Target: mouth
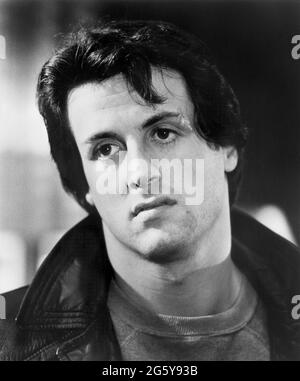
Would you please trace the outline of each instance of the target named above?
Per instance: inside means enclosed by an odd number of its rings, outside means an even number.
[[[132,218],[136,217],[137,215],[143,211],[152,209],[165,205],[173,205],[177,203],[177,201],[168,197],[159,197],[149,202],[143,203],[138,204],[132,208],[131,214]]]

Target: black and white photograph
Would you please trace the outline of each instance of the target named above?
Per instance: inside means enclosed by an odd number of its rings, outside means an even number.
[[[300,0],[263,0],[0,0],[0,361],[105,362],[98,375],[134,377],[141,375],[200,376],[200,362],[300,361]]]

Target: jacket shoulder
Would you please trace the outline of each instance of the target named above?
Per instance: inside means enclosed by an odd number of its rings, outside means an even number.
[[[282,256],[286,257],[293,258],[300,264],[300,248],[286,239],[274,232],[242,210],[234,207],[231,213],[231,220],[233,237],[237,239],[251,249],[258,252],[262,252],[269,248],[274,252],[278,253]]]
[[[30,286],[24,286],[14,290],[1,294],[4,298],[5,310],[5,319],[10,320],[14,320],[17,315],[21,305],[23,299],[29,287]]]

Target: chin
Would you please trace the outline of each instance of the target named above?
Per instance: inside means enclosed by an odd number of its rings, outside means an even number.
[[[166,263],[170,263],[178,260],[183,259],[183,254],[186,250],[183,250],[184,242],[184,237],[181,237],[177,234],[172,234],[165,231],[161,231],[157,229],[152,229],[145,234],[140,237],[137,243],[137,250],[140,255],[145,259],[152,262],[160,264]]]

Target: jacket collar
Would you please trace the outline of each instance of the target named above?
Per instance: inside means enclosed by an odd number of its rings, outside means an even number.
[[[232,251],[231,255],[237,266],[244,272],[255,288],[259,296],[263,301],[267,311],[269,335],[271,344],[271,354],[273,359],[288,360],[300,360],[300,320],[293,319],[292,312],[293,307],[292,300],[293,297],[300,294],[300,252],[298,248],[241,211],[234,209],[231,216],[233,239]]]
[[[110,319],[106,303],[109,281],[112,275],[112,270],[107,255],[101,221],[97,217],[88,216],[73,228],[57,243],[40,268],[27,293],[17,317],[17,324],[24,329],[33,329],[37,330],[46,329],[79,329],[83,332],[88,332],[90,327],[97,322],[110,333],[111,339],[113,335],[111,328]],[[300,254],[296,247],[278,236],[248,216],[234,208],[231,215],[233,240],[232,249],[232,258],[250,280],[265,304],[268,315],[268,326],[270,333],[272,356],[276,359],[300,359],[300,321],[293,320],[291,314],[292,307],[291,300],[294,295],[300,294]]]
[[[27,292],[16,319],[20,327],[27,328],[36,328],[41,326],[45,329],[54,327],[58,329],[73,328],[85,328],[97,314],[98,310],[105,306],[107,292],[112,269],[107,258],[105,243],[101,223],[96,217],[90,215],[69,230],[54,247],[41,266]]]

